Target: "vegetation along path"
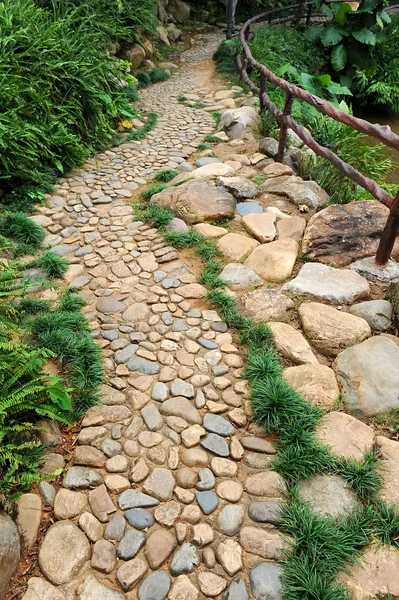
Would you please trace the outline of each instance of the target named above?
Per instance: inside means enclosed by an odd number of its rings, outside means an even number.
[[[53,251],[71,261],[65,277],[71,287],[80,289],[87,304],[84,310],[93,327],[93,335],[103,350],[108,382],[101,389],[101,402],[87,412],[62,476],[62,486],[40,483],[39,493],[26,494],[19,501],[19,524],[25,531],[26,544],[34,545],[44,505],[50,510],[51,523],[40,542],[37,571],[17,597],[25,600],[195,600],[210,597],[224,600],[335,599],[399,598],[399,442],[377,434],[370,418],[398,405],[398,339],[383,332],[391,326],[392,304],[382,299],[389,281],[376,279],[371,260],[361,254],[366,245],[353,243],[350,255],[333,249],[325,261],[336,266],[298,260],[299,244],[306,226],[305,240],[310,253],[326,252],[328,227],[336,222],[325,213],[333,208],[348,220],[348,236],[357,234],[350,205],[324,208],[314,226],[306,224],[315,209],[328,203],[328,195],[315,183],[293,175],[295,147],[285,165],[274,163],[277,142],[270,138],[258,142],[249,130],[258,122],[253,100],[237,87],[222,91],[209,77],[209,61],[221,39],[219,32],[198,36],[194,48],[182,54],[184,72],[142,92],[140,101],[147,110],[159,113],[158,126],[141,142],[130,142],[97,156],[84,169],[61,181],[36,218],[46,228]],[[246,130],[248,140],[229,139],[225,132],[207,141],[218,142],[211,154],[205,145],[194,170],[189,158],[215,129],[213,113],[227,109],[221,124],[233,139]],[[161,170],[165,181],[178,170],[177,178],[165,190],[142,187]],[[379,203],[368,203],[373,227],[385,220]],[[137,209],[131,199],[144,191],[145,203]],[[196,249],[206,268],[200,276]],[[342,411],[354,408],[359,419]],[[241,106],[238,117],[229,111]],[[246,316],[238,311],[238,298]]]

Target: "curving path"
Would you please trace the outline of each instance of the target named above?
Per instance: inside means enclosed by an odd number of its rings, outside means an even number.
[[[158,126],[144,141],[125,144],[102,154],[60,184],[35,219],[45,227],[54,252],[66,256],[72,263],[66,275],[67,283],[80,289],[88,304],[84,312],[93,324],[93,334],[102,348],[109,379],[102,389],[101,403],[87,412],[63,480],[63,486],[57,492],[46,482],[39,487],[45,504],[54,505],[54,523],[47,531],[39,551],[40,577],[31,578],[23,600],[164,600],[193,600],[212,597],[240,600],[265,597],[266,585],[271,598],[279,598],[278,561],[285,543],[274,525],[285,482],[268,467],[275,448],[248,419],[248,388],[242,377],[243,358],[224,322],[202,302],[206,292],[174,250],[166,247],[158,231],[132,219],[131,195],[159,169],[184,164],[205,136],[214,130],[213,118],[202,110],[187,108],[178,102],[179,96],[194,94],[203,83],[207,63],[221,39],[221,34],[200,35],[193,49],[183,54],[184,73],[141,93],[142,105],[160,114]],[[32,498],[29,493],[22,498],[21,513]],[[36,525],[32,519],[26,529]]]

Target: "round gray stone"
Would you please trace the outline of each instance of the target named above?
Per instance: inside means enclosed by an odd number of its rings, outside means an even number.
[[[71,468],[67,473],[63,481],[63,487],[73,490],[80,489],[86,489],[97,486],[102,484],[102,479],[100,475],[95,471],[86,467],[75,466]]]
[[[154,523],[154,518],[149,512],[144,509],[140,508],[134,508],[136,509],[131,509],[125,512],[125,516],[130,525],[134,527],[139,530],[142,530],[148,527],[151,527]]]
[[[170,571],[172,575],[177,577],[182,574],[187,574],[192,572],[200,565],[200,561],[197,549],[193,545],[189,543],[183,543],[181,547],[175,551],[172,560],[170,564]]]
[[[206,430],[224,437],[230,436],[234,434],[235,430],[232,424],[224,418],[218,415],[210,413],[206,413],[203,420],[203,425]]]
[[[217,526],[218,530],[225,535],[232,536],[236,535],[239,531],[244,519],[245,515],[245,510],[243,506],[235,504],[231,504],[224,507],[220,513],[218,517]]]
[[[376,331],[385,331],[391,326],[392,314],[393,311],[391,303],[385,300],[373,300],[371,301],[362,302],[352,306],[349,310],[350,313],[362,318],[366,320],[372,329]]]
[[[248,600],[249,598],[247,590],[244,582],[241,578],[237,577],[232,580],[230,585],[223,597],[223,600]]]
[[[118,557],[123,560],[129,560],[133,558],[145,544],[147,539],[145,535],[137,531],[132,530],[128,530],[124,536],[121,540],[118,545]]]
[[[224,438],[214,433],[210,433],[205,440],[201,441],[201,445],[206,449],[221,457],[229,457],[229,448],[227,443]]]
[[[138,600],[164,600],[168,594],[171,584],[169,575],[164,571],[156,571],[144,579],[139,588],[138,593]]]
[[[282,588],[280,578],[282,574],[282,567],[274,563],[262,563],[250,570],[249,577],[252,593],[255,600],[282,600]]]
[[[196,498],[199,505],[203,513],[207,515],[211,514],[217,508],[219,501],[217,496],[214,492],[208,491],[204,491],[196,493]]]

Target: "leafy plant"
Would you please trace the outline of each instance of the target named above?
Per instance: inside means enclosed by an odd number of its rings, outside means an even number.
[[[153,178],[154,183],[155,182],[164,182],[166,183],[170,181],[176,177],[179,173],[179,171],[172,169],[166,169],[159,171]]]
[[[152,185],[142,192],[141,196],[143,200],[150,200],[152,196],[164,190],[167,186],[163,183],[157,183],[153,185]]]
[[[37,429],[35,422],[44,417],[70,424],[68,414],[72,409],[72,404],[68,389],[61,383],[60,378],[49,378],[44,375],[43,367],[54,354],[41,348],[37,349],[25,345],[0,342],[0,493],[5,494],[13,499],[31,483],[40,479],[38,468],[43,451],[43,447],[34,434]]]

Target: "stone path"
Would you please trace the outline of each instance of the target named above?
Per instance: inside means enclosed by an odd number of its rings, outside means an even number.
[[[40,484],[41,496],[25,493],[20,502],[19,524],[29,545],[35,542],[43,503],[52,507],[55,522],[46,533],[38,555],[42,577],[30,579],[24,600],[188,600],[215,598],[226,600],[282,600],[279,562],[287,545],[276,525],[285,490],[284,480],[269,467],[276,448],[251,421],[248,384],[243,377],[243,358],[224,322],[204,302],[206,291],[173,248],[167,247],[158,231],[132,219],[131,197],[161,168],[180,169],[179,184],[153,197],[152,202],[170,206],[204,235],[214,238],[229,261],[220,276],[240,300],[245,313],[258,321],[268,321],[284,363],[284,378],[307,399],[330,410],[316,433],[321,443],[330,446],[336,455],[361,461],[373,447],[379,448],[384,479],[383,500],[399,506],[399,442],[376,435],[374,429],[351,415],[333,410],[341,391],[347,407],[363,418],[397,406],[399,353],[396,336],[384,333],[391,326],[392,304],[376,299],[373,267],[356,237],[362,210],[330,206],[307,221],[313,210],[326,204],[329,196],[316,184],[294,176],[297,148],[289,149],[285,166],[273,162],[277,142],[270,138],[245,142],[217,134],[229,144],[217,146],[222,161],[208,155],[195,162],[195,172],[189,159],[207,134],[215,132],[212,111],[235,108],[237,88],[215,92],[209,78],[209,61],[222,36],[214,33],[197,37],[195,47],[181,55],[185,73],[175,73],[170,80],[141,92],[141,105],[160,114],[157,128],[142,142],[127,143],[102,154],[61,183],[34,219],[46,228],[53,252],[66,256],[71,263],[64,280],[80,290],[87,303],[85,313],[93,325],[93,334],[103,351],[108,378],[101,391],[101,403],[87,412],[59,492],[47,483]],[[382,548],[375,553],[368,549],[364,560],[345,581],[355,598],[370,600],[386,592],[399,593],[399,551]],[[338,518],[361,503],[341,477],[317,475],[301,485],[300,493],[318,512]],[[314,258],[322,251],[328,256],[330,240],[340,244],[334,230],[345,222],[352,236],[343,236],[352,249],[349,262],[360,258],[347,269],[337,269],[318,263],[297,264],[300,239]],[[232,138],[259,119],[250,97],[241,96],[243,121],[230,121],[225,111],[222,122]],[[195,211],[202,210],[209,221],[220,215],[220,205],[229,214],[238,211],[228,230],[195,220]],[[64,466],[61,455],[48,454],[46,469]],[[178,100],[205,101],[205,111],[186,107]],[[314,221],[322,223],[323,245],[320,251]],[[365,233],[374,240],[379,215]],[[334,245],[330,255],[342,257],[344,253]],[[253,183],[261,173],[265,183]],[[194,181],[184,182],[188,171]]]
[[[274,525],[285,482],[267,469],[275,448],[248,422],[247,383],[241,378],[243,361],[226,326],[215,312],[206,308],[202,300],[206,292],[171,248],[166,247],[158,231],[132,219],[131,193],[161,168],[182,166],[206,134],[214,130],[213,118],[202,111],[184,107],[177,99],[195,89],[197,76],[191,65],[210,58],[221,37],[211,34],[198,41],[194,50],[184,53],[185,73],[141,93],[142,104],[160,114],[158,126],[143,142],[126,144],[104,153],[83,170],[62,181],[36,220],[46,227],[53,252],[67,256],[72,263],[65,277],[69,284],[80,289],[88,304],[86,312],[94,327],[94,336],[103,349],[109,380],[103,387],[101,403],[87,412],[61,488],[55,496],[51,485],[40,484],[43,501],[54,506],[55,524],[50,527],[40,548],[39,563],[44,578],[31,578],[24,600],[108,599],[173,600],[218,597],[228,589],[226,599],[246,600],[250,589],[255,598],[261,598],[265,574],[270,575],[277,595],[279,566],[275,562],[285,544]],[[32,497],[25,494],[20,504],[21,513]]]

